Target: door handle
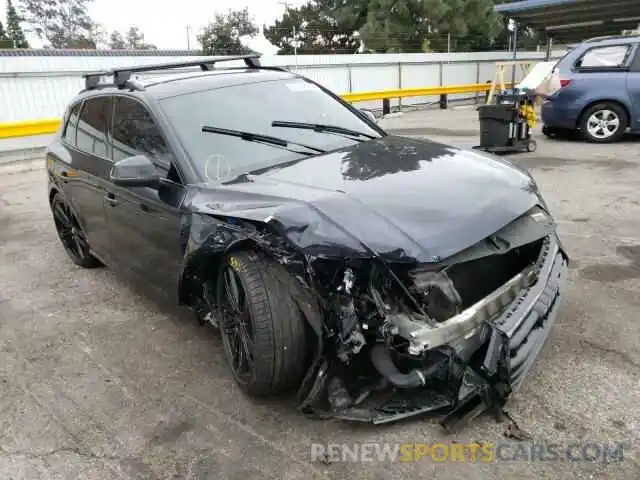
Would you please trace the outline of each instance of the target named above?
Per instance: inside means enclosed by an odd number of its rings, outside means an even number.
[[[118,203],[118,201],[113,193],[106,193],[104,199],[105,197],[105,201],[111,206],[116,206]]]

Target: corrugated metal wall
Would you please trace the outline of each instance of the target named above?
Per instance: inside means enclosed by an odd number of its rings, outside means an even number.
[[[338,93],[388,89],[476,83],[486,82],[493,78],[496,61],[511,59],[508,52],[477,52],[473,53],[438,54],[395,54],[272,56],[261,58],[264,65],[285,66],[320,83]],[[89,71],[102,70],[118,66],[139,65],[197,59],[193,54],[187,56],[162,54],[156,55],[128,56],[122,51],[118,55],[100,56],[95,52],[90,55],[57,55],[49,53],[41,55],[7,56],[0,50],[0,123],[5,122],[60,117],[66,104],[83,86],[81,74]],[[544,60],[544,52],[522,52],[519,59]],[[437,98],[421,98],[403,99],[403,105],[434,102]],[[362,102],[361,107],[380,107],[378,103],[368,105]],[[562,52],[557,52],[554,57],[560,56]]]

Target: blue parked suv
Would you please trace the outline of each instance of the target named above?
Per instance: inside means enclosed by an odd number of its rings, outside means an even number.
[[[567,53],[556,65],[554,71],[559,76],[560,88],[545,100],[541,108],[541,116],[544,134],[551,137],[572,131],[580,131],[585,140],[600,143],[619,141],[627,129],[633,132],[640,132],[640,36],[598,37],[585,41]]]

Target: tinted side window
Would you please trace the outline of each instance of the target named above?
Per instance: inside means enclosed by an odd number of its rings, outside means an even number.
[[[104,96],[89,99],[85,101],[80,116],[77,129],[77,138],[76,142],[79,149],[91,154],[97,155],[103,157],[107,157],[107,146],[106,137],[107,127],[109,123],[110,113],[111,98]]]
[[[76,142],[76,127],[78,122],[78,118],[82,104],[82,102],[78,102],[71,110],[67,123],[65,126],[63,134],[63,139],[70,144],[75,146]]]
[[[168,172],[173,160],[169,149],[157,125],[153,120],[146,108],[140,102],[124,97],[116,97],[113,130],[113,157],[115,162],[137,154],[146,154],[164,173]]]
[[[618,67],[624,65],[627,59],[631,46],[632,45],[617,45],[615,46],[598,47],[588,50],[576,64],[577,67],[586,68],[600,68],[605,69]]]

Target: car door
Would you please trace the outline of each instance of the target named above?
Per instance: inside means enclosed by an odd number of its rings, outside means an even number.
[[[107,141],[107,131],[111,116],[111,98],[106,95],[86,99],[72,109],[69,121],[63,140],[71,161],[61,173],[64,189],[92,248],[99,256],[103,256],[108,235],[103,202],[109,170],[112,164]]]
[[[159,188],[117,186],[109,182],[105,197],[106,216],[110,234],[110,255],[118,259],[119,263],[144,281],[154,284],[172,296],[178,291],[178,279],[183,257],[183,252],[180,241],[182,216],[181,207],[184,197],[185,189],[173,165],[174,158],[158,126],[147,108],[137,99],[123,95],[114,97],[114,106],[111,139],[113,162],[135,155],[144,154],[153,162],[164,181]]]
[[[630,112],[631,128],[636,131],[640,130],[640,44],[636,44],[635,47],[634,57],[630,65],[626,80],[626,86],[628,94],[631,100],[632,107]]]

